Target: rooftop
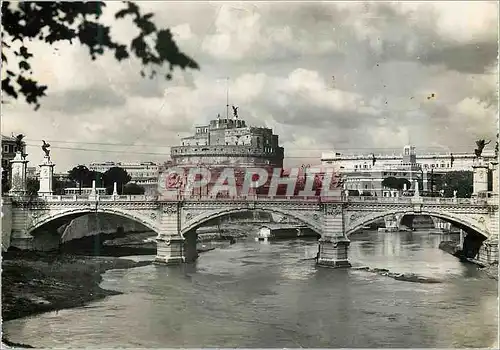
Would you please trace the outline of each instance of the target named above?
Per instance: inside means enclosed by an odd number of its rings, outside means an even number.
[[[16,138],[12,136],[8,136],[2,135],[2,142],[4,141],[8,141],[15,142],[16,140]]]

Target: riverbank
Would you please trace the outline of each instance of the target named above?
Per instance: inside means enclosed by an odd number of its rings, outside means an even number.
[[[152,261],[143,261],[137,262],[122,257],[129,255],[154,255],[156,251],[156,242],[145,242],[146,238],[151,238],[151,233],[138,233],[127,237],[110,240],[103,244],[105,239],[99,239],[97,245],[93,247],[93,237],[80,240],[81,245],[79,250],[72,251],[71,246],[63,248],[60,252],[42,252],[10,251],[2,254],[2,315],[3,321],[7,321],[52,311],[83,306],[90,302],[96,301],[106,297],[121,294],[120,292],[104,289],[99,286],[102,281],[102,274],[108,270],[117,269],[125,269],[149,265]],[[32,347],[28,345],[11,343],[8,339],[2,338],[2,343],[8,346],[19,347]],[[203,246],[198,249],[199,254],[216,248]]]
[[[152,262],[144,261],[138,262],[118,257],[80,256],[65,254],[34,252],[24,252],[14,251],[2,254],[2,317],[4,321],[35,315],[40,313],[82,306],[89,302],[99,300],[109,296],[121,294],[120,292],[103,289],[99,286],[102,280],[102,274],[108,270],[115,269],[123,269],[148,265]],[[7,344],[6,339],[2,340]]]

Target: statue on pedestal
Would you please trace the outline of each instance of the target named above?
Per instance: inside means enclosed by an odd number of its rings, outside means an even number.
[[[486,142],[484,139],[482,139],[477,141],[476,142],[477,147],[474,151],[476,156],[476,158],[480,158],[482,154],[483,150],[484,149],[486,145],[488,145],[491,141]]]
[[[20,134],[16,136],[15,146],[16,145],[17,152],[20,152],[23,159],[25,158],[26,154],[24,154],[24,142],[22,141],[25,136],[26,135]]]
[[[46,143],[43,139],[42,142],[43,140],[43,145],[41,147],[45,154],[45,157],[49,158],[50,151],[49,147],[50,149],[50,144]]]

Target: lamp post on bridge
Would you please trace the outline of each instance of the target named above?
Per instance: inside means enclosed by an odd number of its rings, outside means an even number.
[[[306,184],[307,180],[307,169],[311,168],[311,164],[306,164],[308,165],[303,164],[302,163],[301,168],[303,172],[304,180],[303,187],[304,185],[303,189],[305,189]]]

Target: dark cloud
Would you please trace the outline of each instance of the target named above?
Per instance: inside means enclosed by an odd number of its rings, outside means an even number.
[[[93,86],[83,89],[71,89],[64,92],[52,93],[43,101],[43,109],[54,110],[64,114],[75,115],[87,113],[104,108],[118,108],[123,106],[126,102],[125,96],[119,94],[112,89],[99,86]]]
[[[494,41],[483,42],[448,45],[444,43],[433,49],[429,47],[426,52],[421,55],[421,62],[424,64],[440,64],[445,66],[449,69],[465,73],[478,74],[484,74],[488,69],[497,64],[498,50],[498,43]]]

